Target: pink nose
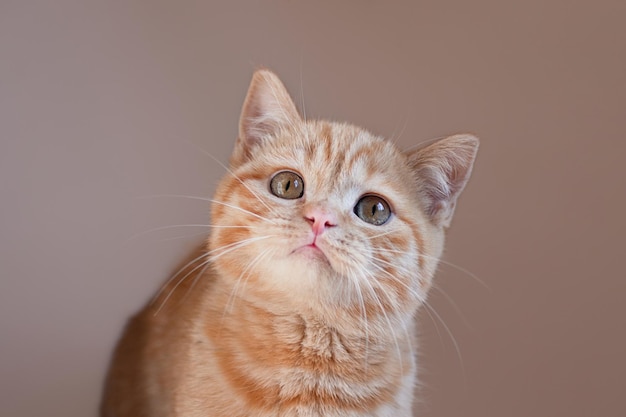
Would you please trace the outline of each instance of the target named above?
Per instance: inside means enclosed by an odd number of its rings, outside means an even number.
[[[333,227],[337,225],[337,221],[334,215],[328,211],[318,207],[306,209],[304,216],[306,220],[310,223],[313,233],[317,236],[323,233],[326,228]]]

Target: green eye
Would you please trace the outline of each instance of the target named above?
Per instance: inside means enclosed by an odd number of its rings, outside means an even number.
[[[361,219],[366,222],[377,226],[386,223],[391,216],[391,210],[389,204],[381,197],[373,195],[365,195],[359,200],[354,208],[354,213]]]
[[[270,184],[270,190],[277,197],[285,199],[297,199],[302,197],[304,192],[304,183],[301,177],[296,173],[289,171],[281,171],[272,177]]]

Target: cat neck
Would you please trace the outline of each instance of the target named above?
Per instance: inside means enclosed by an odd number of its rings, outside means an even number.
[[[205,334],[226,351],[233,351],[246,346],[252,357],[274,363],[279,356],[288,361],[324,364],[329,366],[349,363],[360,368],[364,368],[393,359],[401,367],[401,361],[411,361],[413,332],[411,319],[394,321],[387,315],[368,315],[359,309],[351,310],[335,309],[331,311],[324,311],[320,309],[295,309],[249,298],[245,299],[223,291],[210,301],[208,310],[205,314],[204,327]]]

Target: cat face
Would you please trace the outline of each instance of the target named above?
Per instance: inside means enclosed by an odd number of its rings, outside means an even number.
[[[267,302],[323,310],[337,307],[384,312],[411,312],[424,300],[443,244],[443,229],[449,221],[455,200],[469,173],[475,150],[465,151],[471,157],[463,175],[460,162],[453,169],[458,186],[444,170],[450,161],[433,160],[432,149],[422,150],[410,155],[403,154],[389,142],[351,125],[301,119],[282,84],[271,72],[261,71],[255,74],[242,115],[239,137],[231,161],[231,173],[225,177],[218,188],[212,209],[213,229],[209,247],[220,275],[229,278],[236,292]],[[463,160],[463,152],[453,152],[457,162]]]

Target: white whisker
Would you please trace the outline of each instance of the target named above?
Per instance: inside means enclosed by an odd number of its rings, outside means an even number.
[[[216,228],[254,228],[251,226],[240,226],[232,225],[234,226],[222,225],[200,224],[180,224],[176,225],[171,225],[158,227],[136,233],[125,240],[124,244],[128,243],[128,242],[144,235],[158,231],[184,227],[193,227]],[[201,233],[206,233],[205,231]]]
[[[432,256],[420,254],[422,257],[436,260],[440,264],[446,265],[466,274],[472,278],[478,283],[480,284],[486,289],[491,292],[491,288],[482,280],[475,274],[468,270],[455,264],[445,260]]]
[[[212,262],[226,254],[243,247],[261,240],[267,239],[276,236],[274,235],[265,235],[263,236],[250,238],[246,239],[223,246],[224,247],[217,248],[210,252],[210,254],[223,250],[215,256],[210,257]]]
[[[242,280],[245,278],[244,287],[250,274],[248,272],[252,270],[256,264],[270,251],[269,247],[261,252],[251,261],[248,264],[242,271],[235,283],[232,289],[228,300],[224,308],[222,316],[222,320],[223,320],[228,310],[229,314],[234,306],[234,301],[237,296],[238,290]]]
[[[391,322],[381,301],[372,285],[366,277],[363,281],[368,287],[374,299],[380,308],[384,318],[392,335],[396,350],[400,366],[400,375],[404,374],[403,370],[404,368],[403,359],[399,345],[397,335]],[[386,297],[389,303],[393,303],[393,301],[384,289],[379,287],[379,288],[383,293]],[[371,278],[375,278],[372,274]]]
[[[252,216],[260,219],[264,221],[268,222],[272,224],[276,224],[277,223],[267,218],[237,206],[223,202],[217,200],[211,199],[210,201],[216,204],[222,205],[248,214]]]
[[[306,109],[304,96],[303,79],[303,57],[301,52],[300,59],[300,89],[301,99],[302,113],[303,119],[306,123],[307,118],[306,113]]]
[[[397,144],[397,140],[400,139],[404,132],[407,126],[408,120],[408,114],[405,114],[404,119],[403,125],[399,133],[396,137],[395,132],[395,128],[391,135],[389,139],[392,143]]]
[[[210,202],[221,205],[238,210],[273,224],[276,224],[273,221],[257,214],[234,205],[217,200],[210,198],[191,196],[172,194],[162,194],[158,195],[144,196],[138,198],[156,198],[165,197],[182,198],[186,198],[200,200]]]
[[[482,285],[486,290],[492,291],[490,287],[482,280],[475,274],[468,270],[451,262],[432,256],[426,255],[420,253],[418,256],[430,259],[438,260],[438,263],[451,267],[459,271],[464,273],[473,279],[478,283]],[[406,251],[402,251],[389,249],[379,248],[373,248],[379,252],[385,252],[401,254],[406,254]]]
[[[203,268],[200,271],[194,278],[192,282],[181,301],[181,302],[187,299],[187,298],[199,280],[204,274],[206,270],[210,265],[210,262],[206,262],[203,264],[205,264]]]
[[[424,297],[421,295],[414,289],[410,287],[405,283],[400,280],[399,280],[392,274],[379,265],[375,264],[377,263],[372,263],[371,265],[394,280],[394,282],[400,283],[402,285],[407,289],[412,296],[419,300],[423,300]]]
[[[445,346],[441,332],[439,328],[439,326],[436,320],[428,308],[423,309],[428,315],[435,328],[437,334],[442,347]]]
[[[208,232],[204,231],[203,232],[190,234],[186,235],[182,235],[165,238],[155,240],[158,242],[166,242],[176,240],[185,239],[189,239],[194,237],[204,235],[205,237],[207,233]]]
[[[172,277],[167,280],[165,284],[163,284],[159,290],[151,300],[150,305],[151,305],[160,297],[163,292],[175,278],[181,274],[185,269],[194,263],[203,258],[209,256],[209,252],[206,252],[195,258],[186,264],[175,273]]]
[[[381,233],[380,234],[369,237],[369,239],[372,239],[380,237],[394,233],[399,229],[393,229],[385,232]]]
[[[207,259],[192,269],[180,279],[176,283],[173,287],[168,293],[156,311],[155,310],[154,316],[157,316],[178,287],[184,282],[187,277],[197,270],[206,265],[210,262],[210,259]]]
[[[468,270],[453,263],[440,259],[439,258],[438,262],[445,265],[449,266],[457,270],[466,274],[472,278],[478,283],[482,285],[488,291],[492,292],[492,289],[481,279],[475,274]],[[420,255],[427,258],[436,259],[435,257],[424,255]]]
[[[154,314],[156,316],[161,310],[165,304],[182,282],[192,273],[209,262],[212,262],[224,255],[240,248],[248,245],[257,241],[273,237],[273,235],[265,235],[267,236],[256,237],[247,239],[229,244],[205,253],[206,254],[201,255],[188,263],[182,268],[171,278],[168,281],[159,291],[153,300],[156,300],[168,285],[183,271],[189,266],[198,260],[204,257],[211,257],[197,266],[195,267],[175,283],[174,287],[169,292],[157,310]],[[222,251],[217,256],[211,256],[218,251]]]
[[[194,146],[203,153],[215,161],[231,175],[242,185],[263,205],[272,213],[274,213],[274,211],[258,194],[254,192],[250,186],[249,186],[227,166],[220,161],[220,160],[204,149],[198,145],[192,142],[187,141]]]
[[[146,195],[137,197],[137,199],[142,199],[165,198],[184,198],[209,202],[211,201],[211,199],[207,197],[194,196],[178,194],[155,194],[153,195]]]
[[[433,313],[441,323],[448,334],[454,346],[464,376],[466,379],[466,372],[459,345],[456,339],[452,333],[450,329],[433,307],[424,299],[423,305]]]
[[[468,329],[473,330],[473,328],[469,322],[467,320],[459,307],[453,299],[440,287],[434,283],[433,282],[432,287],[432,288],[436,290],[441,294],[444,296],[444,297],[450,304],[462,320],[465,325]]]
[[[392,267],[396,269],[400,272],[404,274],[409,276],[413,274],[413,272],[399,265],[390,263],[391,262],[385,261],[385,260],[375,256],[371,256],[373,260],[384,264]]]
[[[368,366],[369,346],[369,330],[367,314],[364,298],[360,288],[358,278],[353,276],[352,274],[348,274],[344,276],[348,276],[349,280],[353,285],[356,293],[359,299],[359,303],[361,311],[362,319],[364,324],[365,336],[365,351],[364,360],[367,370]]]

